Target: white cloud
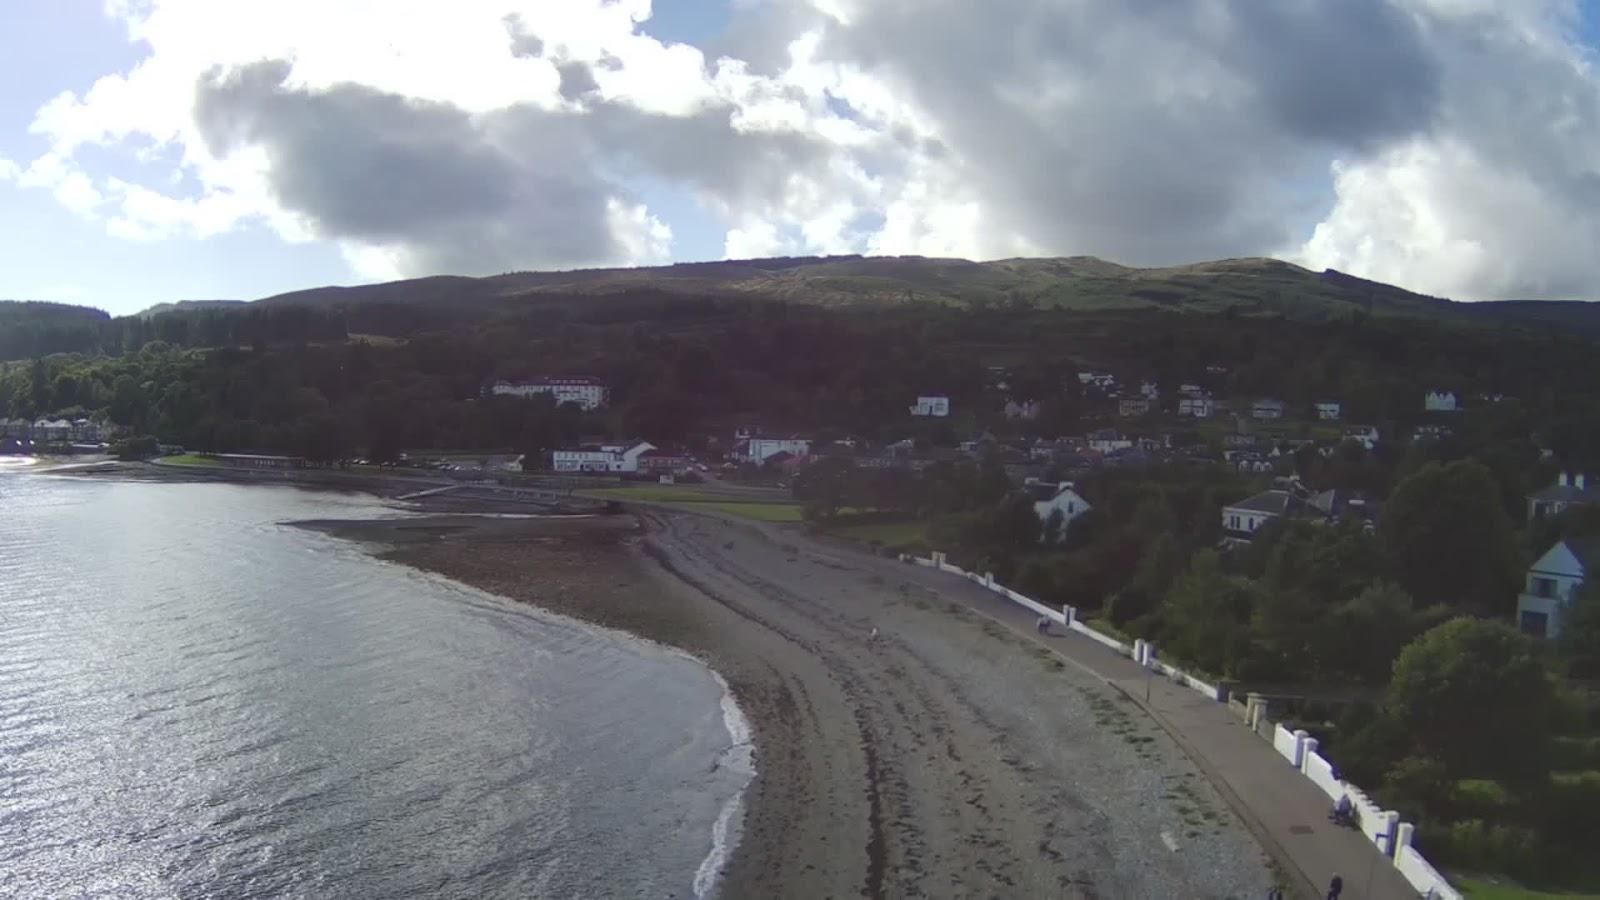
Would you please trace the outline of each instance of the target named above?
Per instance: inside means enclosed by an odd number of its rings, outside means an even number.
[[[107,6],[150,51],[139,64],[44,104],[31,126],[52,149],[23,168],[0,160],[0,178],[53,192],[63,204],[131,240],[214,235],[260,221],[288,241],[332,241],[363,277],[655,262],[671,258],[674,229],[629,189],[638,177],[682,187],[722,221],[729,256],[838,252],[915,253],[976,257],[1092,253],[1142,265],[1271,252],[1435,292],[1474,297],[1591,294],[1600,272],[1592,250],[1600,218],[1600,97],[1589,51],[1573,42],[1580,12],[1575,0],[1348,0],[1335,4],[1211,0],[1133,7],[1108,0],[741,0],[729,38],[702,48],[659,42],[638,27],[651,16],[650,0],[237,0],[117,0]],[[126,153],[141,174],[115,177],[88,167],[88,146]]]

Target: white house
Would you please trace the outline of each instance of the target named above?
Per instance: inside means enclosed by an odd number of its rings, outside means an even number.
[[[1105,454],[1133,447],[1133,441],[1123,434],[1113,429],[1102,429],[1088,433],[1086,442],[1089,449]]]
[[[1142,396],[1138,397],[1124,397],[1119,400],[1118,409],[1119,416],[1126,417],[1134,417],[1143,416],[1149,413],[1152,407],[1152,400],[1147,397]]]
[[[1195,396],[1181,396],[1178,404],[1178,415],[1196,418],[1209,418],[1213,416],[1217,409],[1215,401],[1211,397],[1195,395]]]
[[[1234,543],[1248,543],[1262,526],[1275,519],[1282,518],[1298,518],[1313,519],[1321,517],[1320,512],[1306,500],[1286,490],[1275,489],[1266,491],[1222,508],[1222,520],[1225,540]]]
[[[1340,419],[1342,410],[1340,403],[1327,401],[1315,403],[1317,416],[1319,420],[1328,421],[1336,421]]]
[[[587,472],[636,473],[640,471],[640,456],[657,447],[645,441],[633,441],[626,443],[591,445],[575,448],[559,449],[552,452],[552,470],[559,472]]]
[[[1155,382],[1146,381],[1141,384],[1140,391],[1140,395],[1152,401],[1159,399],[1160,394],[1159,385]]]
[[[915,405],[910,407],[910,415],[925,417],[947,417],[951,408],[948,396],[928,395],[918,397]]]
[[[1600,487],[1591,486],[1586,476],[1581,473],[1561,472],[1557,483],[1528,495],[1530,522],[1543,517],[1558,515],[1569,507],[1600,504]]]
[[[1560,541],[1529,568],[1525,591],[1518,596],[1518,625],[1523,632],[1538,638],[1556,638],[1560,635],[1562,619],[1578,596],[1588,572],[1600,567],[1600,537]]]
[[[1252,417],[1261,420],[1274,420],[1283,418],[1286,405],[1280,400],[1264,398],[1256,401],[1252,407]]]
[[[759,465],[781,452],[797,458],[808,455],[810,451],[811,441],[797,436],[781,437],[765,436],[749,433],[740,434],[732,455],[739,460]]]
[[[1073,482],[1050,483],[1030,478],[1024,483],[1024,489],[1033,499],[1034,510],[1041,523],[1046,522],[1054,512],[1060,512],[1064,535],[1065,525],[1092,509],[1090,504],[1076,491]]]
[[[569,402],[575,403],[585,410],[592,410],[605,406],[609,399],[609,391],[605,384],[598,379],[586,376],[555,376],[536,378],[524,381],[499,381],[492,385],[490,390],[493,395],[527,398],[543,394],[550,394],[558,405]]]
[[[1036,400],[1027,400],[1019,401],[1008,399],[1003,410],[1005,417],[1009,419],[1033,420],[1038,418],[1041,411],[1041,404]]]
[[[1343,428],[1343,440],[1355,441],[1370,451],[1379,443],[1379,433],[1376,426],[1364,425],[1352,425]]]
[[[65,419],[59,418],[55,419],[40,419],[34,422],[32,428],[32,435],[35,441],[50,442],[64,442],[72,439],[73,433],[73,423]]]
[[[1424,410],[1430,412],[1455,412],[1459,409],[1456,396],[1453,392],[1435,391],[1429,391],[1424,397]]]

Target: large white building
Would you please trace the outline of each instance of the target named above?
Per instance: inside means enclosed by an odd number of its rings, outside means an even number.
[[[524,381],[498,381],[490,388],[493,395],[529,398],[543,394],[550,394],[558,404],[570,402],[575,403],[585,410],[592,410],[608,405],[609,391],[605,384],[598,379],[586,376],[555,376],[536,378]]]
[[[743,433],[737,436],[732,456],[739,461],[752,463],[759,465],[779,453],[786,453],[793,457],[803,457],[809,454],[811,442],[807,439],[795,436],[785,437],[762,436],[750,433]]]
[[[1222,508],[1222,522],[1224,533],[1224,540],[1230,543],[1248,543],[1262,526],[1278,518],[1319,518],[1323,515],[1308,501],[1286,490],[1272,489],[1258,494]]]
[[[917,397],[917,403],[909,408],[911,415],[925,417],[948,417],[950,409],[950,402],[948,396],[926,395]]]
[[[552,470],[557,472],[578,473],[636,473],[640,471],[640,456],[656,447],[646,441],[632,441],[626,443],[591,445],[575,448],[559,449],[552,452]]]
[[[1600,538],[1563,540],[1555,545],[1530,567],[1524,592],[1518,596],[1518,625],[1523,632],[1538,638],[1555,638],[1560,635],[1563,617],[1577,600],[1588,571],[1600,567]]]
[[[1188,395],[1180,397],[1178,405],[1178,415],[1196,418],[1209,418],[1213,416],[1217,409],[1216,403],[1211,397],[1199,395]]]
[[[1432,412],[1456,412],[1459,408],[1457,398],[1453,392],[1437,391],[1430,391],[1425,395],[1424,402],[1425,411]]]

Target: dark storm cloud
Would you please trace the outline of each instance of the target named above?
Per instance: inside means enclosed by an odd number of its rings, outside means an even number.
[[[1145,264],[1262,251],[1286,245],[1308,214],[1295,182],[1324,179],[1329,154],[1365,148],[1426,126],[1437,103],[1438,74],[1414,21],[1385,0],[1194,3],[1170,0],[1100,3],[1018,0],[977,4],[952,0],[885,0],[863,5],[850,23],[827,28],[821,51],[830,60],[857,65],[886,80],[938,122],[938,137],[961,161],[996,227],[1009,227],[1050,252],[1091,252]]]
[[[280,204],[310,220],[322,236],[404,248],[415,271],[477,273],[526,268],[610,263],[625,259],[625,249],[613,229],[608,203],[630,196],[615,178],[635,174],[663,178],[713,193],[731,204],[779,201],[782,173],[826,159],[823,147],[801,136],[743,135],[731,128],[729,108],[712,108],[691,116],[664,116],[594,100],[586,113],[576,113],[521,106],[476,118],[449,104],[418,101],[356,85],[339,85],[319,92],[285,86],[289,64],[273,60],[207,76],[197,88],[196,119],[212,153],[221,157],[246,144],[264,147],[271,160],[270,184]],[[595,87],[587,67],[570,63],[562,68],[563,91],[587,97]]]
[[[309,218],[326,237],[405,246],[421,270],[485,272],[542,264],[597,262],[613,258],[620,252],[607,222],[607,200],[617,190],[583,164],[584,137],[567,116],[529,112],[538,119],[523,126],[528,138],[511,146],[497,139],[496,130],[450,105],[413,100],[349,84],[318,92],[286,88],[287,63],[264,62],[203,80],[197,95],[196,119],[215,155],[246,143],[264,146],[272,160],[271,184],[282,206]]]

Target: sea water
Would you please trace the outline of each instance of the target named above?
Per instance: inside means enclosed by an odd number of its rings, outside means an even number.
[[[447,580],[375,560],[356,545],[282,524],[296,519],[400,516],[371,498],[262,487],[115,482],[19,473],[38,468],[15,464],[0,470],[0,897],[616,897],[708,896],[736,835],[739,795],[751,775],[747,729],[719,677],[684,654],[482,594]]]

